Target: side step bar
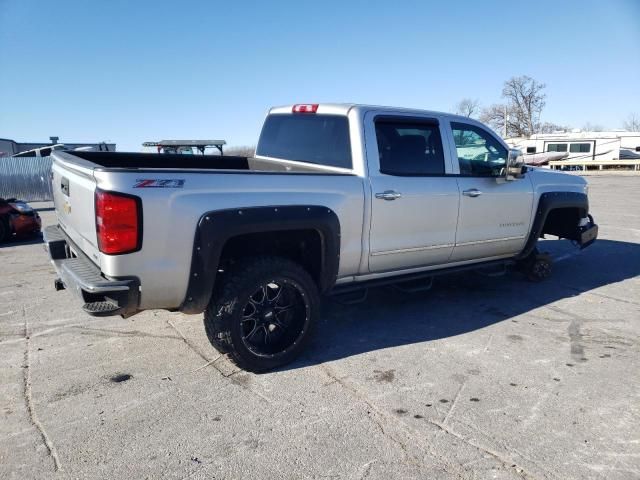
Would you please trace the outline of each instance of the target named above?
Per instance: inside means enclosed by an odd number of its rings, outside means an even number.
[[[326,294],[330,296],[343,294],[369,288],[381,286],[402,284],[406,282],[414,282],[431,278],[436,276],[467,271],[496,267],[506,267],[516,263],[512,257],[508,259],[497,260],[454,267],[450,267],[425,271],[408,274],[350,283],[347,284],[337,285]],[[419,288],[423,291],[431,287],[429,283],[428,288]]]

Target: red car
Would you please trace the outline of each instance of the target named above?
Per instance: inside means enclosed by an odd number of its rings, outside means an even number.
[[[7,241],[14,237],[22,237],[30,235],[39,234],[41,230],[41,219],[38,213],[30,206],[25,202],[14,199],[9,199],[5,200],[0,198],[0,243]]]

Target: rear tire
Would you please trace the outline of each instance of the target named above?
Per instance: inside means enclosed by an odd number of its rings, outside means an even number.
[[[304,350],[311,336],[312,328],[319,314],[320,299],[317,287],[310,275],[299,265],[282,257],[258,257],[238,262],[222,280],[221,288],[216,288],[204,315],[204,326],[209,340],[214,347],[243,369],[256,372],[270,370],[290,363]]]

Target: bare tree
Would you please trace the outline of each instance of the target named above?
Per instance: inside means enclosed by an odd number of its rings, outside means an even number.
[[[585,131],[598,132],[604,131],[605,129],[602,125],[598,124],[594,124],[590,122],[586,122],[581,129]]]
[[[632,113],[628,116],[627,120],[625,120],[623,124],[623,128],[628,131],[635,132],[640,132],[640,118],[637,114],[633,113]]]
[[[510,134],[512,130],[504,124],[508,121],[508,109],[507,105],[501,104],[494,104],[482,110],[480,117],[480,121],[489,125],[500,134],[505,135],[506,130],[506,136],[515,136]]]
[[[544,122],[539,125],[537,133],[545,133],[543,134],[562,132],[570,131],[573,127],[560,125],[550,122]]]
[[[504,83],[502,93],[505,103],[493,105],[484,110],[480,118],[504,135],[514,137],[527,137],[539,131],[540,126],[540,116],[545,104],[546,95],[543,91],[546,85],[528,76],[520,76],[511,78]]]
[[[488,124],[497,132],[506,137],[526,137],[530,135],[523,130],[515,109],[513,105],[503,104],[494,104],[489,107],[484,109],[479,119],[484,123]]]
[[[517,77],[513,77],[505,82],[502,93],[502,95],[507,101],[509,108],[510,123],[516,131],[518,136],[528,136],[537,132],[541,113],[545,105],[546,94],[543,93],[545,85],[528,76],[521,76]]]
[[[455,110],[456,114],[468,117],[475,118],[480,112],[480,102],[476,99],[464,98],[456,105]]]

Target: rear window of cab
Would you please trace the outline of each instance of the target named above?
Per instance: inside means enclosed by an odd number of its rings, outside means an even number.
[[[267,116],[258,143],[256,155],[280,159],[351,169],[352,163],[348,120],[346,116],[333,115],[301,114],[272,114]]]

